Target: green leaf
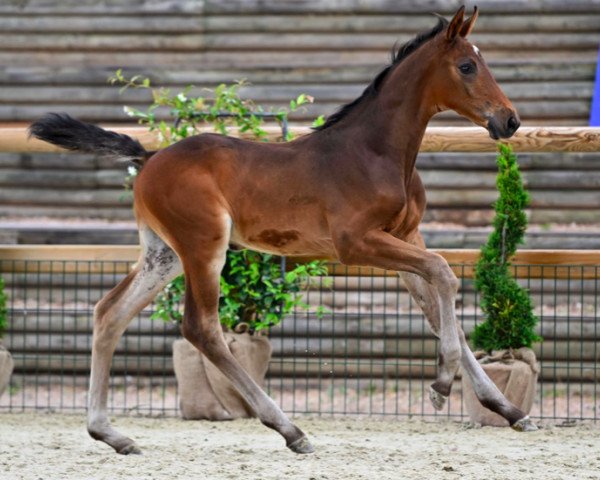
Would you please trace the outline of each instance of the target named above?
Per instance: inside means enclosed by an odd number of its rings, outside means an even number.
[[[296,281],[298,277],[298,273],[295,271],[290,271],[285,273],[285,281],[288,283],[292,283]]]
[[[325,119],[324,115],[321,115],[315,119],[312,123],[312,128],[316,128],[321,126],[325,124]]]

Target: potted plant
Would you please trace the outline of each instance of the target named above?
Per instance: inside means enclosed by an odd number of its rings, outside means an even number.
[[[0,396],[4,393],[9,383],[11,374],[13,370],[14,364],[12,357],[9,351],[2,345],[1,341],[7,329],[7,320],[6,295],[4,291],[4,281],[0,277]]]
[[[220,281],[221,289],[219,312],[226,342],[234,356],[255,381],[262,386],[271,356],[271,346],[265,334],[269,328],[279,324],[285,315],[298,306],[305,306],[300,295],[301,291],[309,286],[311,276],[326,274],[326,269],[323,262],[317,261],[296,265],[288,271],[283,271],[280,257],[246,250],[228,252],[227,259]],[[253,414],[240,395],[219,370],[215,367],[190,343],[185,338],[174,341],[173,350],[174,367],[179,389],[180,407],[183,418],[221,420],[252,416]],[[157,300],[157,309],[153,316],[164,320],[180,322],[184,316],[180,308],[185,286],[184,277],[180,276],[168,285]]]
[[[480,294],[480,305],[486,320],[476,326],[470,337],[476,350],[475,355],[488,375],[509,400],[526,413],[531,410],[539,371],[534,353],[531,347],[534,342],[542,340],[535,332],[537,321],[528,292],[517,283],[510,271],[510,259],[515,254],[517,246],[522,243],[527,225],[527,220],[524,210],[529,205],[529,195],[524,189],[516,158],[509,145],[499,144],[497,185],[499,197],[495,204],[495,216],[493,222],[493,230],[484,246],[475,268],[475,288]],[[484,425],[508,426],[508,421],[482,406],[477,400],[467,375],[462,375],[464,403],[473,423]]]
[[[286,271],[280,257],[247,250],[229,250],[220,281],[221,292],[219,314],[227,345],[240,364],[258,384],[262,386],[271,356],[271,345],[264,333],[277,324],[297,306],[307,306],[302,302],[301,291],[309,286],[311,276],[327,274],[324,261],[313,261],[297,265]],[[283,126],[287,125],[287,114],[312,101],[311,97],[302,94],[290,102],[290,108],[268,113],[251,101],[239,98],[239,89],[244,85],[244,81],[229,85],[222,84],[215,89],[213,98],[190,96],[190,86],[180,93],[174,94],[165,89],[152,89],[153,104],[144,112],[125,107],[127,113],[152,130],[158,130],[163,143],[167,145],[198,132],[198,124],[211,124],[218,133],[227,134],[229,126],[237,126],[241,132],[249,133],[257,140],[265,139],[267,132],[261,127],[265,118],[273,118]],[[219,370],[185,339],[174,341],[173,350],[174,368],[178,384],[182,417],[186,419],[226,420],[254,415],[243,398]],[[168,285],[158,299],[153,317],[168,321],[182,322],[183,316],[182,308],[185,285],[184,277],[180,276]],[[125,88],[151,88],[149,79],[136,77],[127,80],[119,69],[110,82],[123,84]],[[168,108],[174,122],[157,121],[156,114],[159,108]],[[130,166],[128,183],[134,181],[137,171]],[[282,141],[291,140],[291,133],[283,127]],[[315,122],[315,127],[324,121],[320,116]]]

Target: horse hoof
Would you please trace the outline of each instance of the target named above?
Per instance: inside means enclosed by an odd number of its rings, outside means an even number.
[[[130,443],[132,444],[127,445],[122,448],[117,450],[118,455],[119,454],[126,455],[134,454],[138,455],[142,453],[141,449],[134,443]]]
[[[289,449],[298,454],[306,454],[313,453],[314,449],[307,437],[302,437],[288,445]]]
[[[516,431],[522,432],[526,432],[537,431],[538,427],[534,424],[528,416],[527,416],[514,423],[511,427]]]
[[[446,397],[441,394],[433,389],[432,387],[429,387],[429,397],[432,404],[434,408],[438,411],[442,410],[444,406],[446,401]]]

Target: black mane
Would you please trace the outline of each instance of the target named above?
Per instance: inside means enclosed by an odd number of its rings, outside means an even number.
[[[391,55],[391,63],[383,69],[367,87],[360,96],[351,102],[339,108],[336,112],[329,116],[324,124],[314,129],[317,130],[323,130],[337,123],[345,117],[355,107],[364,99],[377,94],[380,86],[384,79],[391,70],[422,45],[433,38],[439,33],[448,25],[448,21],[442,17],[438,17],[439,19],[438,23],[434,28],[429,31],[422,32],[413,39],[399,47],[395,45],[392,50]]]

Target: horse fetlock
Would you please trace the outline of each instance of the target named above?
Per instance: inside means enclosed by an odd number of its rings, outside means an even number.
[[[265,426],[274,430],[281,434],[286,439],[286,445],[291,448],[290,445],[297,443],[301,438],[306,438],[306,434],[299,428],[288,420],[285,416],[274,418],[268,418],[268,415],[262,416],[258,415],[262,422]]]
[[[438,357],[438,375],[436,384],[438,383],[450,386],[458,370],[462,356],[462,352],[460,348],[460,344],[453,344],[456,342],[447,342],[445,338],[442,338],[442,340]],[[448,394],[439,388],[435,389],[446,395]]]
[[[89,420],[87,426],[87,430],[89,434],[93,439],[103,441],[110,433],[111,427],[106,418],[103,419]]]
[[[449,372],[455,373],[458,369],[462,357],[462,353],[459,346],[458,349],[457,347],[445,349],[439,353],[439,367]]]

